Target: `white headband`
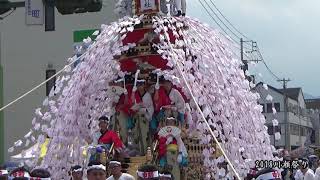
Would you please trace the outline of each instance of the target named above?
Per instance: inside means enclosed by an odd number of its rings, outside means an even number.
[[[87,170],[95,169],[99,170],[103,170],[106,171],[106,167],[104,165],[100,164],[101,165],[93,165],[88,167]]]
[[[158,171],[148,172],[142,172],[138,171],[137,173],[138,177],[147,178],[154,178],[159,177],[159,172]]]
[[[169,174],[161,174],[160,172],[159,177],[165,177],[170,178],[173,177]]]
[[[0,175],[8,175],[8,171],[6,170],[0,170]]]
[[[46,178],[34,177],[30,177],[29,180],[51,180],[51,178]]]
[[[110,161],[109,164],[116,164],[120,165],[122,164],[118,161]]]
[[[84,170],[81,168],[76,169],[72,170],[72,172],[79,172]]]
[[[25,177],[29,178],[30,176],[28,172],[20,171],[18,171],[16,172],[12,174],[10,174],[12,175],[8,177],[9,180],[14,178],[17,177]]]

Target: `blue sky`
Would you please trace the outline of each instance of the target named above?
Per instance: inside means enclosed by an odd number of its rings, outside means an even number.
[[[260,48],[267,63],[274,73],[280,77],[290,78],[292,81],[288,83],[288,87],[302,87],[304,92],[316,96],[320,96],[319,70],[320,66],[319,56],[320,50],[319,46],[320,38],[319,34],[320,30],[320,25],[318,24],[320,17],[320,12],[318,9],[320,6],[320,0],[307,0],[303,1],[299,0],[212,0],[223,13],[239,30],[252,39],[258,42]],[[188,0],[188,15],[199,19],[215,27],[217,27],[205,11],[197,0]],[[262,80],[276,87],[282,87],[266,70],[261,63],[255,68],[251,68],[251,72],[256,74],[260,73],[263,75],[257,79]]]

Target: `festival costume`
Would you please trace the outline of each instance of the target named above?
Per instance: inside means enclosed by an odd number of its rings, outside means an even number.
[[[184,123],[184,118],[186,107],[185,101],[182,95],[177,89],[173,88],[172,88],[169,94],[169,96],[171,103],[172,104],[177,108],[178,114],[178,120],[182,123]]]
[[[160,164],[161,167],[165,167],[166,165],[170,165],[173,167],[172,172],[175,178],[180,179],[180,166],[186,166],[188,162],[187,163],[187,158],[188,154],[185,146],[181,138],[181,131],[178,127],[172,126],[165,126],[160,130],[158,134],[159,138],[159,143],[158,150],[159,154]]]
[[[138,95],[141,100],[142,98],[142,103],[139,105],[137,105],[139,109],[137,109],[138,113],[134,116],[136,121],[135,122],[135,131],[134,136],[135,134],[135,139],[139,142],[140,148],[140,152],[145,153],[146,153],[147,147],[150,142],[147,141],[149,136],[149,123],[152,119],[152,118],[154,111],[153,103],[152,98],[149,92],[146,92],[141,96],[139,92],[136,92]]]
[[[119,137],[117,133],[111,130],[106,131],[104,134],[102,134],[98,140],[98,143],[100,144],[109,145],[107,146],[114,144],[114,148],[119,152],[123,150],[124,149],[124,145]]]

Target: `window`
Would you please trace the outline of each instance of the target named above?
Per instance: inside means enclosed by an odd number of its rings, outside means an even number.
[[[274,107],[278,113],[279,111],[280,113],[280,103],[274,103]]]
[[[315,143],[315,139],[316,141],[315,136],[315,130],[312,130],[311,137],[310,136],[311,142],[311,143]]]
[[[272,113],[272,103],[267,103],[267,113]]]
[[[267,126],[268,128],[268,133],[269,135],[273,135],[274,134],[273,131],[273,126]]]
[[[300,128],[300,135],[302,136],[306,136],[306,130],[302,125]]]
[[[280,132],[281,130],[279,126],[275,126],[275,127],[272,125],[267,126],[268,128],[268,134],[270,135],[274,135],[276,131],[277,132]]]
[[[290,132],[291,135],[295,135],[299,136],[300,130],[299,126],[294,124],[291,124],[290,126],[290,130],[291,134]]]
[[[265,104],[260,104],[262,107],[262,113],[265,113]]]
[[[46,96],[48,96],[49,95],[52,88],[55,88],[55,85],[56,77],[52,78],[54,79],[49,80],[46,84]],[[46,70],[46,79],[48,79],[52,76],[56,74],[56,70],[54,69],[53,69],[50,68]]]
[[[286,126],[282,124],[281,127],[281,134],[285,134],[285,128]]]

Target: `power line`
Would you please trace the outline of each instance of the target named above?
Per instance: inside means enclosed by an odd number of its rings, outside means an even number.
[[[263,63],[271,75],[272,73],[272,76],[274,76],[276,80],[280,80],[282,78],[278,78],[280,77],[276,75],[269,67],[265,61],[262,55],[258,46],[257,47],[257,52]]]
[[[256,43],[251,40],[250,40],[250,41],[244,41],[244,43],[242,43],[244,49],[250,49],[250,48],[247,47],[243,45],[247,44],[248,46],[249,42],[251,41],[252,43],[251,45],[250,43],[251,48],[250,55],[248,56],[245,52],[243,54],[246,58],[250,59],[250,58],[249,56],[254,57],[253,56],[253,52],[257,52],[257,54],[258,58],[256,58],[257,62],[260,57],[260,59],[271,75],[277,80],[281,79],[269,68],[269,67],[265,61],[261,53],[261,52]],[[207,13],[211,18],[220,28],[229,38],[237,44],[241,46],[241,44],[236,40],[233,37],[229,36],[225,28],[223,28],[221,24],[217,21],[209,11],[207,7],[200,1],[202,0],[198,0],[201,5],[205,10]],[[249,37],[245,35],[236,28],[223,14],[219,9],[213,2],[214,1],[210,0],[211,3],[214,7],[219,13],[233,29],[235,29],[239,34],[247,39],[251,39]],[[227,24],[223,22],[223,21],[208,3],[206,0],[203,0],[210,9],[212,12],[225,27],[236,37],[240,39],[242,39],[232,30],[231,30]],[[256,49],[253,49],[253,44],[254,42],[256,47]],[[241,48],[237,47],[236,48],[241,51]]]
[[[235,36],[239,39],[242,38],[240,37],[231,30],[220,18],[216,13],[207,2],[206,0],[204,0],[204,1],[213,13],[224,26]]]
[[[233,41],[240,46],[239,40],[240,42],[240,37],[231,30],[220,18],[208,3],[206,0],[203,0],[210,9],[212,12],[225,27],[237,38],[237,40],[235,39],[231,36],[229,36],[225,28],[223,28],[221,24],[217,21],[209,11],[207,7],[205,6],[201,0],[198,0],[202,7],[204,8],[206,12],[211,18],[219,27],[225,34],[226,35]],[[245,46],[244,47],[245,49],[249,49],[249,47]],[[238,49],[240,49],[239,47]]]
[[[227,35],[229,34],[226,32],[226,31],[217,21],[211,14],[201,1],[202,0],[198,0],[203,8],[204,8],[207,13],[211,18],[220,28],[230,39],[239,45],[240,45],[240,43],[232,37]]]
[[[227,19],[222,13],[219,9],[213,2],[212,0],[210,0],[210,1],[215,8],[223,18],[227,21],[230,26],[231,24],[231,27],[235,30],[241,35],[247,39],[249,40],[251,38],[249,38],[241,32]]]

